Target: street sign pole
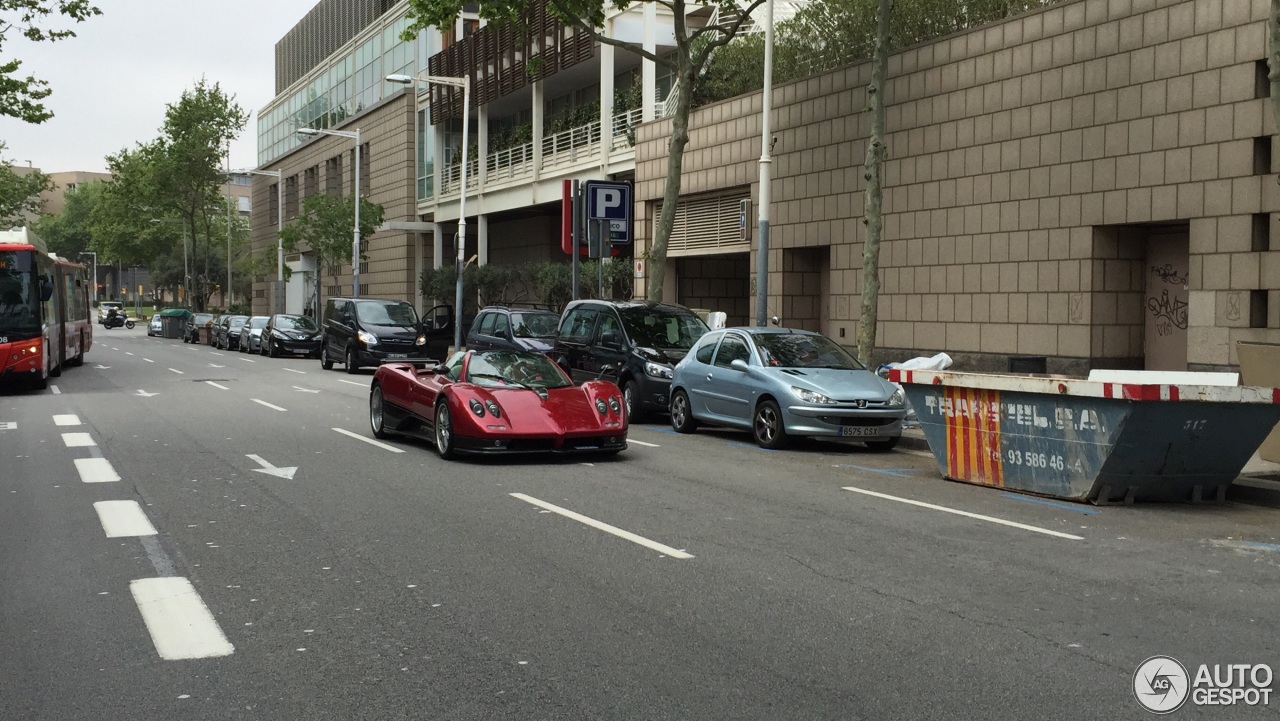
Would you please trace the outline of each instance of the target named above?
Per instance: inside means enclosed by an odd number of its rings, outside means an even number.
[[[597,257],[598,277],[598,298],[604,298],[604,262],[609,246],[610,221],[606,220],[597,220],[599,241],[599,252]]]
[[[572,192],[571,196],[573,225],[572,237],[572,270],[571,299],[576,301],[579,297],[579,248],[581,244],[584,231],[582,220],[582,210],[580,181],[575,179],[572,183]]]

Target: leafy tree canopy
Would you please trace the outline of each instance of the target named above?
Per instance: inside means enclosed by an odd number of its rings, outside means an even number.
[[[336,286],[339,274],[344,264],[350,262],[352,255],[355,206],[351,198],[322,194],[308,196],[303,200],[301,212],[297,218],[283,230],[281,235],[285,249],[290,252],[295,252],[304,244],[315,256],[321,272],[333,276]],[[360,197],[360,230],[362,239],[368,238],[383,221],[384,207]]]
[[[22,63],[11,56],[5,45],[11,34],[33,41],[53,42],[76,36],[70,28],[50,28],[50,21],[82,22],[91,16],[100,15],[101,11],[87,0],[0,0],[0,56],[8,55],[11,59],[0,62],[0,116],[14,117],[27,123],[38,124],[54,116],[41,102],[53,92],[47,82],[30,75],[23,77],[19,74]]]
[[[11,161],[6,160],[0,155],[0,228],[26,224],[26,216],[40,215],[42,208],[40,193],[53,189],[53,183],[49,177],[36,169],[22,174],[14,170]],[[5,144],[0,140],[0,154],[5,150]]]

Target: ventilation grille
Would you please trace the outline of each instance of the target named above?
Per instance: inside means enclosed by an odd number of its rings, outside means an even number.
[[[729,252],[750,252],[749,234],[745,238],[742,231],[741,202],[749,197],[747,193],[739,191],[732,194],[682,199],[678,202],[672,234],[668,246],[668,256],[674,257],[718,254]],[[661,213],[661,203],[658,203],[657,213]]]

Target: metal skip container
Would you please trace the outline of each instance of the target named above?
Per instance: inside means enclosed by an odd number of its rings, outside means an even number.
[[[889,378],[903,386],[942,474],[948,479],[1075,501],[1107,502],[1219,500],[1280,418],[1280,389],[1255,387],[1116,383],[1061,377],[1032,377],[941,371],[892,370]]]

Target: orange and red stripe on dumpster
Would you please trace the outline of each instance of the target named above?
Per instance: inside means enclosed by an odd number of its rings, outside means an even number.
[[[946,411],[947,476],[959,480],[995,486],[1003,486],[1003,459],[1001,453],[1001,411],[999,391],[973,388],[947,386],[942,389]]]

